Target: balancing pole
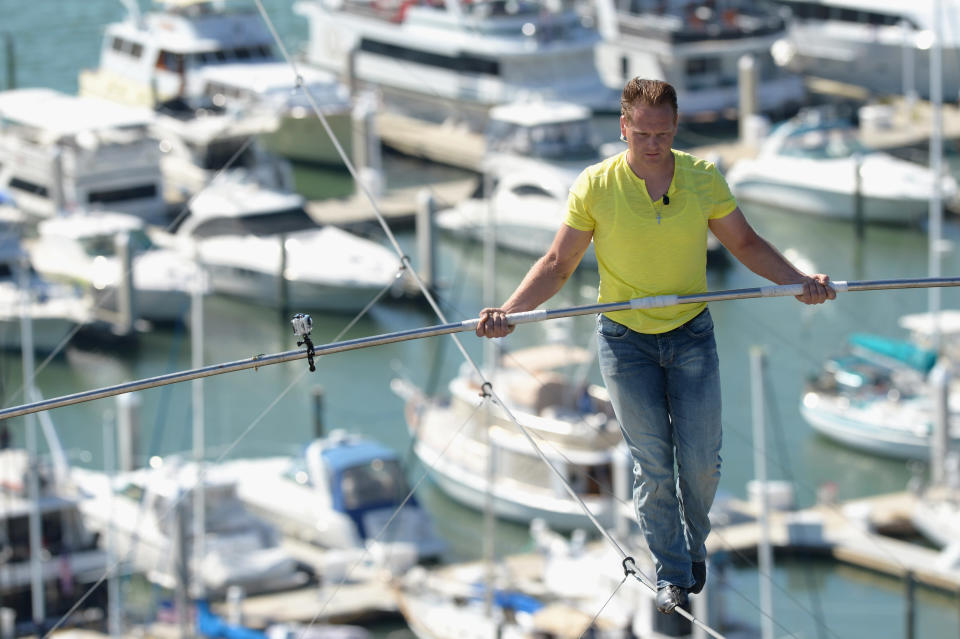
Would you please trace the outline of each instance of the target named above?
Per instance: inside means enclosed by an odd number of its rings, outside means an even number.
[[[312,324],[308,316],[298,315],[293,320],[296,335],[302,338],[307,348],[266,355],[260,354],[250,358],[177,372],[0,409],[1,420],[118,395],[211,376],[307,358],[312,367],[314,357],[422,338],[472,331],[476,329],[478,318],[331,343],[315,347],[310,341],[309,328]],[[626,310],[664,307],[685,304],[768,297],[798,296],[803,293],[803,284],[793,284],[726,290],[685,295],[666,295],[636,298],[628,301],[578,306],[551,310],[537,310],[507,315],[507,321],[513,325],[583,315]],[[960,277],[854,281],[831,281],[830,286],[837,292],[847,292],[960,286]],[[307,326],[303,327],[301,318],[305,318]]]

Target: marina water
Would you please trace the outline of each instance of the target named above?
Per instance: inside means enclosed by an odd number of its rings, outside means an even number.
[[[793,479],[799,504],[813,504],[819,486],[834,482],[839,500],[904,489],[912,474],[905,464],[851,451],[815,435],[799,416],[798,405],[805,379],[856,330],[903,337],[899,315],[927,310],[928,294],[923,290],[842,294],[836,302],[812,308],[783,297],[712,304],[721,361],[725,430],[722,490],[742,498],[753,474],[748,350],[762,344],[768,354],[768,462],[770,478]],[[372,435],[407,456],[412,484],[424,473],[411,452],[400,399],[389,391],[390,379],[402,374],[429,391],[442,392],[462,360],[448,337],[402,343],[322,357],[311,374],[303,361],[210,378],[204,383],[207,445],[211,455],[248,456],[295,451],[314,435],[313,391],[324,389],[324,426]],[[905,607],[902,582],[822,561],[784,559],[776,564],[774,596],[778,635],[802,637],[904,637]],[[825,272],[840,280],[926,277],[928,241],[923,229],[869,227],[859,243],[852,225],[747,205],[744,212],[757,229],[805,270]],[[13,37],[17,86],[46,86],[73,93],[79,70],[96,65],[103,25],[121,18],[126,10],[118,0],[40,0],[24,3],[0,2],[0,37]],[[189,330],[173,326],[144,333],[135,349],[70,350],[42,366],[36,383],[46,398],[190,368]],[[212,364],[296,348],[287,314],[221,297],[205,300],[205,363]],[[182,384],[141,392],[141,450],[158,456],[190,448],[190,388]],[[482,305],[482,249],[443,238],[437,250],[444,310],[451,321],[473,316]],[[116,404],[109,399],[51,411],[62,441],[76,464],[101,465],[102,424]],[[480,515],[453,502],[424,481],[418,495],[435,515],[438,531],[450,541],[450,560],[478,558]],[[960,634],[960,596],[919,589],[918,594],[917,637],[954,637]],[[441,323],[419,306],[384,302],[341,337],[351,338]],[[522,326],[503,345],[510,349],[560,338],[588,345],[595,331],[593,317]],[[758,621],[756,569],[747,564],[732,569],[727,604],[732,615]],[[458,172],[387,154],[388,187],[458,177]],[[347,173],[297,169],[297,186],[311,198],[338,196],[353,190]],[[295,50],[306,36],[306,25],[285,0],[263,0],[287,45]],[[581,269],[548,307],[595,302],[596,274]],[[497,299],[506,298],[533,260],[500,252],[497,261]],[[5,353],[0,361],[4,406],[22,403],[20,357]],[[758,286],[763,282],[741,265],[708,273],[711,290]],[[314,314],[314,343],[321,344],[338,337],[351,317]],[[497,553],[525,550],[529,540],[523,526],[498,525]],[[942,274],[960,274],[960,255],[955,249],[944,254]],[[942,307],[960,308],[960,291],[942,290]],[[947,217],[943,236],[954,243],[960,238],[957,222]],[[479,361],[482,344],[467,333],[460,338]],[[408,232],[399,235],[406,251],[415,256],[414,237]],[[11,422],[15,445],[23,442],[22,419]],[[0,70],[0,87],[7,87],[7,73]],[[600,380],[595,365],[590,377]]]

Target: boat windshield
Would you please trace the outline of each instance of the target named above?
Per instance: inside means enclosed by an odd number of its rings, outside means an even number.
[[[836,129],[815,129],[796,134],[785,138],[780,149],[780,155],[817,159],[835,159],[849,157],[857,153],[867,153],[869,149],[859,141],[855,129]]]
[[[92,257],[105,256],[114,256],[117,254],[115,236],[112,234],[105,234],[85,237],[80,239],[79,243],[86,254]],[[130,248],[132,253],[141,253],[154,248],[154,244],[149,238],[143,230],[137,229],[129,232],[130,242]]]
[[[400,503],[406,498],[409,491],[405,477],[397,461],[376,458],[367,463],[353,466],[342,471],[340,481],[345,508],[352,510],[392,503]]]
[[[505,121],[492,122],[488,128],[488,150],[492,152],[516,154],[536,158],[554,160],[568,160],[591,159],[597,157],[598,153],[593,140],[589,122],[583,121],[557,122],[529,126]]]

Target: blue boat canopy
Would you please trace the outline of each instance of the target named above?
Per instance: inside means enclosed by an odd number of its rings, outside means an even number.
[[[862,333],[854,333],[849,336],[848,341],[851,346],[877,355],[881,357],[891,359],[909,366],[921,372],[928,373],[936,363],[937,355],[935,351],[920,347],[908,341],[890,338],[877,335]]]

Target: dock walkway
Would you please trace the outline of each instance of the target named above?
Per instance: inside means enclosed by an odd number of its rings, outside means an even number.
[[[940,550],[885,535],[878,531],[902,534],[913,530],[911,515],[920,497],[908,492],[899,492],[854,500],[834,505],[819,505],[799,511],[772,511],[769,518],[769,539],[775,550],[784,553],[825,555],[839,562],[897,578],[911,574],[914,580],[927,586],[952,593],[960,592],[960,569],[954,563],[946,561]],[[739,555],[754,553],[760,542],[761,531],[757,521],[752,519],[745,523],[715,527],[707,542],[709,553],[724,551]],[[757,509],[745,502],[740,502],[734,507],[742,517],[754,517]]]

